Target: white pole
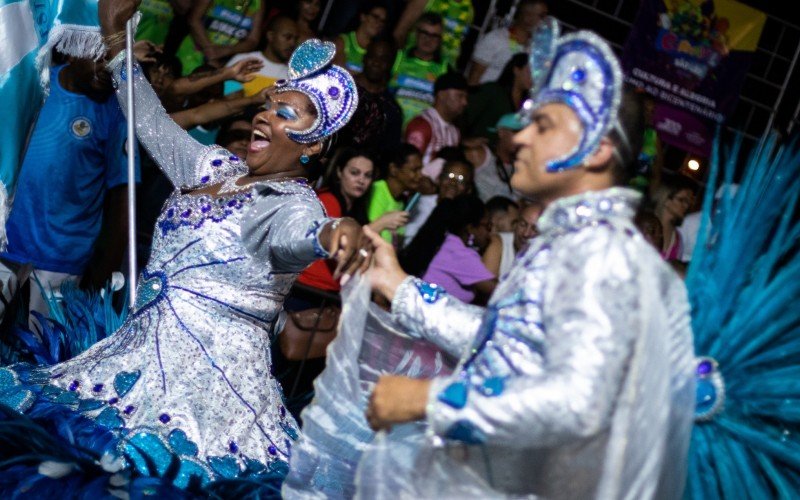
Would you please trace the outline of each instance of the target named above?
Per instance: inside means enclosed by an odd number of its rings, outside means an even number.
[[[126,72],[128,76],[127,95],[127,132],[128,136],[127,145],[128,173],[128,279],[129,304],[130,308],[134,306],[136,298],[136,280],[137,274],[136,266],[137,262],[136,253],[136,220],[135,216],[136,196],[135,160],[136,152],[135,118],[133,74],[133,21],[128,19],[126,27]]]

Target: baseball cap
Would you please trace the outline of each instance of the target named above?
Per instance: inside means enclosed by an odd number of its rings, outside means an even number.
[[[503,128],[509,129],[513,131],[518,131],[524,128],[523,124],[520,120],[517,113],[507,113],[499,118],[498,121],[494,127],[489,127],[486,129],[490,132],[496,132],[498,129]]]

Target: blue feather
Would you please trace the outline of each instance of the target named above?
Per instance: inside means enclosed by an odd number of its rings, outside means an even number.
[[[727,191],[715,204],[714,197],[722,170],[722,186],[731,186],[742,141],[734,141],[722,167],[718,147],[715,148],[703,209],[703,215],[697,245],[686,278],[692,310],[696,355],[716,358],[725,384],[725,409],[710,421],[697,423],[693,431],[686,496],[690,498],[740,498],[744,491],[751,498],[800,497],[800,338],[800,224],[796,215],[800,196],[800,150],[796,142],[780,146],[775,135],[763,139],[749,157],[742,180],[734,196]]]

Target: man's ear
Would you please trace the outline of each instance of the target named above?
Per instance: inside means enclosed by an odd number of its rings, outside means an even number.
[[[597,171],[609,168],[614,154],[615,147],[612,141],[608,137],[603,137],[595,151],[584,160],[583,167],[589,170]]]

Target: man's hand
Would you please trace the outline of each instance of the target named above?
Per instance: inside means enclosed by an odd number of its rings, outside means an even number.
[[[249,58],[241,60],[226,68],[228,78],[235,80],[241,83],[249,82],[255,78],[255,73],[259,71],[263,66],[263,64],[259,59],[253,58]]]
[[[371,428],[376,431],[384,429],[390,430],[391,425],[419,420],[425,417],[430,384],[429,380],[411,378],[400,376],[383,375],[378,381],[371,395],[366,413],[366,418]]]
[[[162,53],[163,51],[161,47],[147,40],[135,41],[133,48],[134,55],[137,61],[141,63],[156,63],[156,56]]]
[[[337,265],[333,275],[334,279],[342,278],[343,284],[357,271],[365,272],[369,265],[372,254],[372,245],[369,238],[365,235],[361,225],[351,218],[341,218],[338,222],[330,223],[323,231],[321,241],[324,246],[327,242],[327,248],[331,257],[337,261]]]
[[[377,233],[365,225],[364,233],[370,240],[374,249],[373,260],[372,266],[369,271],[368,276],[372,289],[384,296],[390,302],[391,302],[398,287],[408,275],[404,272],[399,263],[394,248]]]

